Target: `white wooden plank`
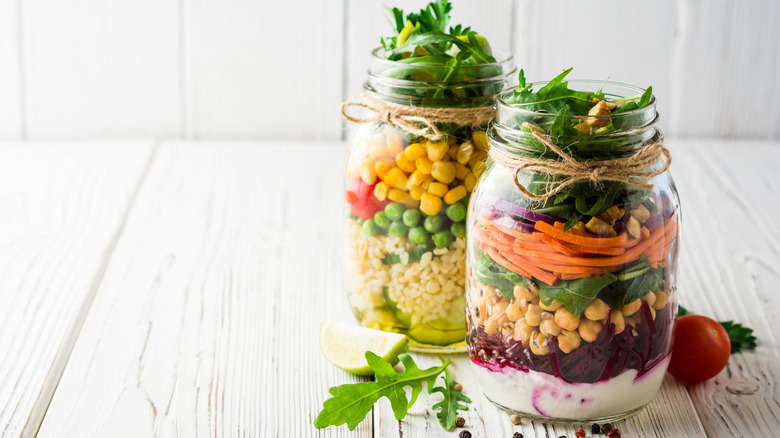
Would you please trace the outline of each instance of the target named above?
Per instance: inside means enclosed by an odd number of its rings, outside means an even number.
[[[591,436],[589,422],[578,425],[556,425],[525,421],[517,427],[510,422],[510,415],[496,407],[482,395],[478,383],[474,377],[469,359],[465,354],[445,357],[453,361],[451,368],[452,377],[463,385],[465,394],[471,398],[472,403],[462,415],[466,421],[465,429],[470,431],[474,437],[511,437],[514,432],[521,432],[526,438],[567,436],[573,437],[576,430],[582,428]],[[627,420],[613,423],[627,437],[706,437],[704,431],[684,386],[668,376],[660,392],[645,411]],[[386,437],[450,437],[452,433],[444,431],[439,424],[431,406],[441,400],[441,394],[428,395],[424,393],[410,411],[410,415],[400,422],[394,421],[390,405],[385,398],[380,401],[380,408],[375,410],[375,421],[378,426],[377,436]],[[432,366],[440,363],[438,358],[431,356],[415,355],[416,361],[422,366]]]
[[[22,137],[22,101],[20,77],[20,48],[18,19],[19,15],[19,2],[12,0],[0,0],[0,139],[18,139]]]
[[[359,380],[325,362],[318,349],[318,328],[323,319],[352,320],[341,282],[342,177],[339,170],[344,148],[342,144],[246,143],[215,142],[197,144],[169,143],[162,146],[142,188],[41,429],[39,437],[242,436],[371,436],[371,420],[364,422],[355,433],[339,427],[316,432],[311,424],[328,394],[327,387]]]
[[[666,0],[651,2],[629,2],[618,0],[593,0],[586,2],[571,0],[552,2],[520,0],[517,9],[515,43],[518,68],[523,68],[529,81],[547,81],[569,67],[574,67],[570,79],[607,79],[630,84],[645,88],[651,85],[658,100],[658,110],[661,115],[661,127],[669,134],[674,135],[673,124],[669,124],[672,92],[672,81],[670,64],[675,32],[676,0]]]
[[[687,0],[679,2],[680,8],[673,80],[675,101],[673,107],[674,133],[696,136],[777,138],[780,134],[780,85],[777,80],[777,74],[780,69],[780,4],[770,0],[739,2],[728,0],[707,1]]]
[[[184,58],[187,108],[186,136],[196,138],[239,138],[336,139],[341,137],[340,107],[342,84],[342,55],[343,15],[342,2],[282,2],[275,0],[249,1],[183,0],[185,46]]]
[[[0,365],[0,436],[7,437],[34,434],[51,397],[106,262],[110,254],[152,149],[150,140],[118,143],[0,143],[0,234]]]
[[[153,137],[177,136],[179,132],[179,89],[177,0],[141,0],[129,2],[120,0],[77,0],[65,2],[53,0],[32,0],[23,2],[24,78],[29,138],[80,138],[138,136]]]
[[[683,205],[681,302],[693,311],[715,317],[720,320],[737,320],[755,329],[759,344],[756,351],[733,356],[725,370],[713,380],[688,388],[709,436],[774,436],[780,425],[780,392],[776,389],[780,378],[780,358],[776,331],[777,315],[780,305],[775,286],[780,274],[780,239],[777,235],[777,191],[780,184],[776,170],[780,160],[777,144],[690,142],[681,142],[674,151],[675,161],[673,165]]]
[[[404,0],[389,2],[381,0],[347,0],[347,11],[345,43],[345,77],[343,98],[347,99],[362,92],[371,61],[371,52],[376,48],[381,46],[380,38],[394,35],[395,25],[386,7],[398,7],[406,13],[420,11],[428,2],[416,0]],[[475,2],[457,1],[453,2],[451,25],[461,24],[470,27],[476,32],[485,36],[493,48],[510,51],[512,43],[512,0],[493,0],[489,2]],[[350,135],[356,131],[356,124],[347,124],[346,132]]]

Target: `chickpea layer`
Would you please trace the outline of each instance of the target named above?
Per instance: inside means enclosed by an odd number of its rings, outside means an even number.
[[[613,334],[620,334],[630,325],[635,327],[641,323],[640,310],[644,301],[648,305],[652,318],[656,319],[656,311],[663,309],[669,302],[668,295],[662,291],[650,291],[646,295],[627,304],[620,309],[612,307],[600,299],[593,300],[579,316],[575,316],[559,302],[554,300],[548,304],[541,302],[538,289],[534,284],[530,287],[515,286],[512,292],[513,297],[505,297],[495,286],[477,284],[471,293],[469,311],[472,323],[481,328],[489,335],[498,335],[518,341],[535,354],[542,355],[548,354],[550,342],[553,338],[557,339],[558,349],[565,353],[569,353],[581,346],[583,342],[594,342],[609,323],[614,325]]]

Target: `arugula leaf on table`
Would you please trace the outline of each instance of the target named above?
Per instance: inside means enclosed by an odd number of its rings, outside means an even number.
[[[606,274],[599,277],[585,278],[569,281],[556,282],[556,284],[552,286],[542,283],[539,286],[539,294],[541,302],[548,306],[551,305],[553,300],[560,302],[564,307],[576,317],[580,315],[587,305],[597,297],[600,291],[617,280],[617,276],[610,274]]]
[[[449,369],[444,369],[444,386],[438,386],[433,389],[433,392],[439,392],[443,395],[444,399],[431,407],[435,410],[440,410],[437,414],[440,425],[446,430],[452,430],[454,426],[458,411],[468,410],[468,407],[460,402],[471,403],[471,399],[455,389],[457,382],[452,379],[449,374]]]
[[[753,350],[757,345],[757,340],[752,329],[751,329],[733,321],[718,321],[725,329],[731,341],[731,354],[733,354],[748,350]],[[690,311],[682,306],[679,306],[677,317],[691,314]]]
[[[436,378],[449,366],[450,361],[443,362],[442,366],[420,369],[409,354],[398,355],[404,367],[404,372],[396,372],[391,364],[370,351],[366,351],[365,355],[369,365],[375,372],[375,381],[340,385],[330,389],[331,398],[325,401],[323,409],[314,421],[314,427],[319,428],[324,428],[331,425],[338,426],[346,423],[349,429],[354,430],[370,411],[373,405],[383,396],[389,398],[396,420],[402,420],[421,392],[423,383],[427,384],[428,392],[432,393]],[[405,387],[412,387],[411,398],[407,401]]]

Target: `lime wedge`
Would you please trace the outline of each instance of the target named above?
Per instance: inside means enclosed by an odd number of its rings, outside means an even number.
[[[363,327],[334,322],[326,321],[321,324],[320,331],[320,348],[326,359],[339,368],[353,374],[360,375],[374,375],[373,370],[368,366],[365,356],[365,351],[371,351],[394,365],[398,362],[398,355],[407,350],[408,340],[405,335],[380,331]]]

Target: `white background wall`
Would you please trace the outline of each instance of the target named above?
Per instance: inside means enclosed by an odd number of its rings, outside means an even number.
[[[424,0],[0,0],[0,139],[48,139],[110,137],[340,139],[344,132],[337,105],[344,99],[360,91],[371,49],[378,45],[379,37],[391,33],[382,4],[393,4],[408,10],[422,8]],[[573,78],[606,78],[641,86],[654,85],[666,134],[686,136],[780,138],[780,2],[771,0],[589,0],[454,0],[453,24],[462,22],[488,37],[494,47],[510,48],[531,81],[548,79],[564,68],[574,66]]]

